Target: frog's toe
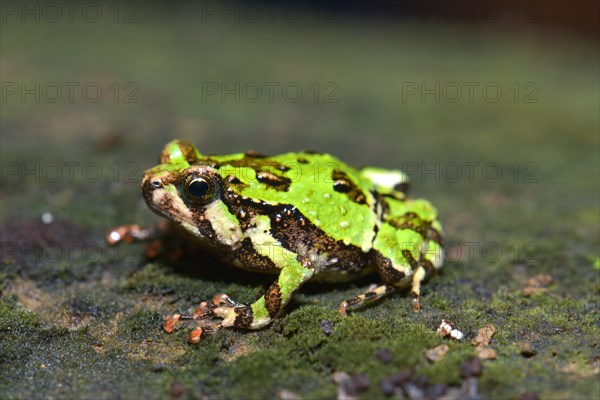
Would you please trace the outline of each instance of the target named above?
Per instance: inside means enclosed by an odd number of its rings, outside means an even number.
[[[172,333],[177,323],[180,320],[181,316],[180,314],[175,314],[170,317],[167,320],[164,325],[164,330],[168,333]]]
[[[204,301],[199,304],[199,305],[195,310],[193,316],[192,314],[192,319],[196,319],[197,320],[209,317],[211,316],[211,311],[215,309],[218,305],[217,303]]]
[[[191,331],[188,337],[188,341],[195,344],[199,342],[203,333],[204,332],[202,327],[198,326]]]
[[[237,302],[230,298],[230,296],[224,293],[219,293],[215,295],[213,299],[213,303],[218,306],[229,306],[234,307],[239,306],[243,306],[243,304]]]
[[[176,324],[181,321],[198,320],[204,318],[206,314],[199,316],[195,315],[198,313],[194,313],[193,315],[174,314],[166,320],[163,329],[168,333],[172,333],[175,329]],[[198,311],[199,307],[196,311]]]

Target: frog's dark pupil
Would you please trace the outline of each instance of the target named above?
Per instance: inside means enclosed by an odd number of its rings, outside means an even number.
[[[193,196],[195,196],[199,197],[203,196],[208,192],[209,188],[209,186],[207,182],[203,180],[198,179],[191,182],[188,188],[188,192]]]

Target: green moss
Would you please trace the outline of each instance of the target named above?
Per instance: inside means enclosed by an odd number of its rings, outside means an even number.
[[[119,328],[119,335],[123,337],[124,340],[136,342],[146,339],[161,339],[163,336],[162,324],[163,320],[160,314],[148,311],[141,311],[127,316],[120,321]]]
[[[39,317],[33,312],[23,309],[18,305],[16,296],[10,296],[12,297],[0,298],[0,330],[5,331],[11,331],[15,329],[33,329],[38,326],[40,323]]]

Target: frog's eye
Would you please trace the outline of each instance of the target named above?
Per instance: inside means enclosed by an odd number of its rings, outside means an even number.
[[[190,202],[206,204],[213,200],[217,193],[217,185],[212,178],[193,174],[188,176],[185,180],[183,187],[185,196]]]

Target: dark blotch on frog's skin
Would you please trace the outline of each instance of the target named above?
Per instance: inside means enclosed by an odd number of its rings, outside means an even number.
[[[246,157],[253,158],[265,158],[269,156],[254,150],[249,150],[244,153],[244,154]]]
[[[194,221],[194,225],[198,228],[203,238],[206,238],[213,242],[216,238],[216,233],[213,228],[210,222],[203,217],[204,211],[203,207],[199,209],[192,206],[189,208],[192,213],[192,217]]]
[[[279,170],[284,171],[289,168],[279,162],[269,159],[268,156],[264,156],[260,157],[256,156],[250,157],[246,155],[245,157],[241,159],[229,160],[220,162],[218,166],[225,166],[238,167],[249,168],[253,169],[258,173],[266,168],[268,171],[275,170]]]
[[[383,258],[382,262],[379,265],[378,269],[378,273],[384,282],[397,282],[403,279],[406,276],[403,272],[393,268],[391,260],[388,258]]]
[[[271,318],[275,317],[280,310],[281,306],[281,292],[279,284],[275,281],[269,288],[265,295],[265,308],[267,309],[268,313]]]
[[[229,184],[234,185],[237,189],[238,190],[242,190],[248,186],[248,184],[242,182],[240,179],[233,175],[229,175],[226,179]]]
[[[402,250],[402,253],[405,258],[411,267],[412,270],[416,270],[419,266],[419,264],[415,259],[410,251],[405,249],[406,250]]]
[[[269,172],[260,171],[256,173],[256,177],[259,182],[264,184],[278,191],[288,191],[289,187],[291,184],[291,180],[286,177],[281,177]]]
[[[361,204],[366,204],[366,196],[345,173],[339,170],[335,169],[332,173],[332,178],[334,182],[333,189],[337,192],[346,194],[350,200],[356,203]]]
[[[334,183],[334,190],[340,193],[346,193],[350,192],[352,188],[351,187],[350,183],[344,180],[339,180],[335,182]]]
[[[362,303],[362,301],[360,297],[359,296],[355,296],[345,301],[346,302],[346,306],[349,307]]]
[[[251,306],[246,306],[242,307],[236,307],[236,316],[234,324],[235,327],[245,328],[249,328],[251,326],[253,319],[253,312]]]
[[[265,203],[258,203],[249,198],[237,194],[231,189],[221,191],[221,199],[227,207],[230,213],[236,216],[243,232],[253,227],[251,223],[252,217],[256,215],[265,215],[269,217],[271,226],[270,233],[273,238],[281,243],[282,247],[297,254],[303,254],[310,250],[318,254],[327,254],[328,259],[337,258],[339,262],[326,268],[331,271],[347,271],[348,280],[363,275],[369,271],[369,267],[376,265],[373,261],[373,257],[380,254],[376,251],[364,252],[358,247],[353,245],[345,245],[342,240],[336,241],[311,222],[296,208],[291,205],[272,205]]]
[[[406,194],[408,194],[409,186],[408,182],[401,182],[403,183],[399,183],[394,186],[394,191],[400,192]]]
[[[240,262],[244,264],[244,269],[255,272],[274,273],[280,271],[271,259],[258,253],[255,249],[250,238],[245,238],[242,242],[240,247],[237,251],[237,257]]]
[[[431,227],[430,227],[427,233],[427,239],[431,240],[435,242],[441,246],[442,244],[442,238],[440,232],[435,229]]]
[[[272,206],[271,210],[265,213],[271,219],[271,235],[281,243],[283,247],[301,255],[307,251],[313,251],[319,254],[327,254],[328,258],[340,260],[335,264],[327,267],[331,271],[339,270],[347,272],[349,277],[362,275],[373,263],[373,251],[366,253],[356,246],[344,244],[342,240],[336,240],[325,233],[302,215],[297,208],[290,206]]]
[[[435,274],[435,269],[432,263],[428,260],[424,258],[423,258],[420,263],[424,268],[426,272],[426,277],[430,277]]]
[[[251,223],[253,218],[256,214],[257,210],[257,204],[250,199],[238,194],[231,188],[227,188],[227,190],[221,190],[221,200],[228,208],[228,209],[237,219],[243,232],[250,228],[254,227],[256,225]]]
[[[415,212],[409,212],[397,218],[392,219],[388,221],[391,225],[398,229],[410,229],[418,232],[421,236],[426,237],[428,229],[430,224],[422,220]]]
[[[398,229],[410,229],[419,233],[422,237],[433,241],[441,245],[441,237],[440,233],[431,226],[431,222],[429,221],[422,220],[417,214],[412,212],[409,212],[399,217],[392,219],[387,222],[394,227]]]

